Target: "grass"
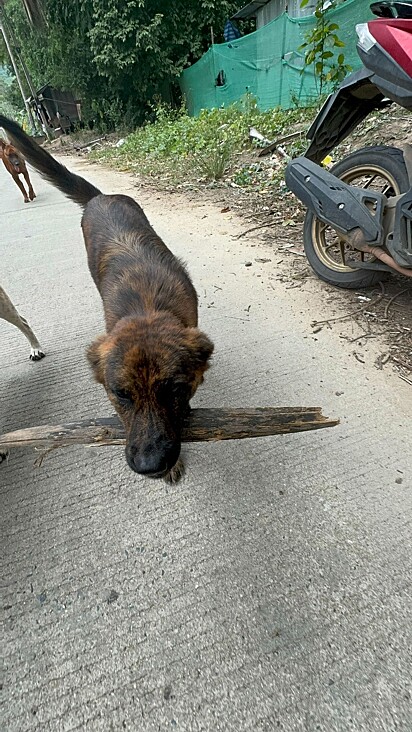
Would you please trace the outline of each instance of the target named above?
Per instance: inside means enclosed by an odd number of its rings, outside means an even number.
[[[249,127],[256,127],[269,141],[289,132],[291,128],[306,129],[315,112],[314,108],[287,110],[274,109],[267,112],[260,112],[254,100],[248,97],[226,108],[204,110],[197,118],[189,117],[184,109],[172,110],[164,106],[158,106],[155,111],[156,119],[128,135],[120,147],[112,146],[91,154],[91,156],[121,170],[136,172],[144,176],[155,177],[163,182],[175,185],[187,182],[204,182],[222,180],[240,187],[270,187],[277,184],[279,176],[268,174],[266,162],[256,163],[255,150],[257,143],[249,141]],[[299,153],[304,144],[296,144],[287,151],[294,155]]]

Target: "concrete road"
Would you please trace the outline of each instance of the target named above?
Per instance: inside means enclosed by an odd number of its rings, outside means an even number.
[[[175,194],[158,196],[134,189],[131,177],[68,161],[107,192],[131,192],[143,204],[155,228],[188,264],[199,293],[201,326],[217,344],[214,364],[194,402],[198,406],[321,405],[325,414],[342,418],[340,427],[306,434],[229,443],[186,446],[187,478],[173,487],[134,476],[126,466],[122,448],[71,448],[50,454],[36,469],[32,450],[16,450],[0,469],[3,644],[4,666],[0,728],[6,732],[94,730],[269,732],[409,732],[412,728],[411,674],[412,670],[412,520],[411,389],[389,370],[376,370],[371,349],[358,361],[338,326],[313,334],[309,322],[331,312],[321,285],[289,289],[275,277],[278,255],[257,242],[234,238],[242,229],[231,212]],[[12,180],[1,168],[1,283],[38,334],[47,356],[41,363],[30,363],[28,344],[18,331],[0,320],[0,430],[6,430],[112,413],[103,390],[91,380],[84,349],[103,328],[100,302],[87,269],[77,207],[33,174],[37,201],[24,205]]]

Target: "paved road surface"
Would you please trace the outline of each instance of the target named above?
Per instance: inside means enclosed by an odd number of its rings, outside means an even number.
[[[89,449],[79,447],[50,454],[41,468],[33,468],[33,451],[15,451],[0,469],[4,673],[1,729],[8,732],[94,730],[269,732],[411,732],[412,631],[411,550],[412,512],[411,389],[394,376],[357,361],[336,328],[312,335],[312,295],[269,280],[277,262],[259,263],[260,245],[233,238],[240,229],[235,219],[206,203],[193,204],[178,196],[138,194],[153,224],[175,252],[187,260],[201,300],[201,325],[217,344],[214,364],[194,403],[199,406],[322,405],[325,413],[342,418],[339,428],[292,436],[186,447],[188,473],[184,483],[171,487],[137,477],[128,470],[121,448]],[[34,175],[37,201],[25,206],[11,180],[1,168],[1,283],[36,330],[48,357],[38,364],[28,362],[28,344],[19,332],[0,320],[0,428],[4,430],[111,413],[103,390],[92,381],[83,351],[102,329],[101,305],[86,266],[77,207]],[[109,193],[130,191],[130,178],[77,164],[78,168]]]

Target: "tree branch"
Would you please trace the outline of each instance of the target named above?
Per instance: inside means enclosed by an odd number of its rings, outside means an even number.
[[[319,407],[279,407],[275,408],[232,409],[193,409],[184,427],[182,437],[183,442],[213,441],[251,438],[313,430],[339,425],[339,420],[329,419],[323,416]],[[98,446],[125,444],[125,431],[117,417],[108,417],[74,422],[55,426],[47,425],[24,429],[0,435],[0,451],[14,447],[28,447],[55,448],[78,444]]]

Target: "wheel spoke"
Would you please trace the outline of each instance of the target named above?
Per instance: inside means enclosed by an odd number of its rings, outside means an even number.
[[[364,189],[368,189],[377,176],[375,173],[374,175],[370,176],[368,180],[367,179],[364,185],[362,185],[363,190]]]
[[[389,193],[392,195],[393,195],[393,187],[392,185],[388,183],[389,184],[385,185],[382,191],[383,194],[386,195]]]
[[[376,184],[375,188],[380,190],[384,195],[394,195],[393,185],[390,181],[385,179],[380,173],[375,173],[369,176],[365,175],[357,176],[353,178],[349,178],[345,181],[350,185],[358,186],[364,189],[369,189],[374,182],[379,178],[379,182]]]

